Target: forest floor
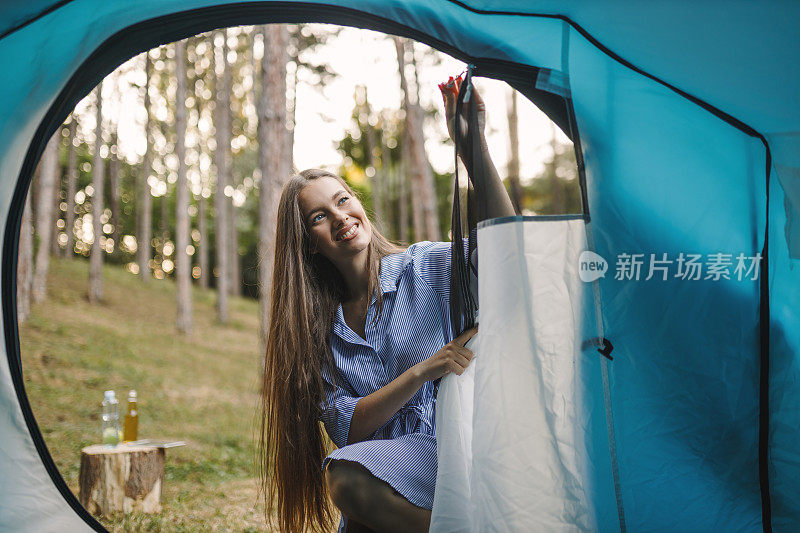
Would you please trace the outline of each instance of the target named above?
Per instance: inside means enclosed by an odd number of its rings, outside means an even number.
[[[151,514],[134,513],[98,518],[109,531],[264,531],[263,500],[259,501],[257,472],[255,464],[255,436],[258,429],[260,358],[258,346],[258,301],[242,298],[230,299],[230,322],[224,326],[216,319],[214,290],[193,288],[194,332],[186,337],[176,332],[176,287],[172,281],[153,280],[146,284],[119,266],[104,266],[103,303],[91,306],[87,299],[88,261],[51,259],[46,302],[33,306],[31,316],[20,328],[23,373],[27,395],[50,453],[70,489],[77,495],[81,448],[101,441],[100,413],[104,390],[114,389],[120,401],[120,419],[124,414],[128,390],[136,388],[139,398],[139,438],[185,440],[186,446],[167,449],[161,513]]]

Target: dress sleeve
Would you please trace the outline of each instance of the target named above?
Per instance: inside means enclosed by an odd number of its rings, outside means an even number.
[[[327,366],[323,365],[322,371],[327,407],[324,403],[320,405],[321,417],[329,437],[337,447],[341,448],[347,445],[351,421],[356,404],[360,398],[348,387],[336,382]]]
[[[416,272],[442,299],[445,304],[449,303],[451,270],[451,242],[435,242],[425,241],[412,245],[409,249],[416,247],[412,252],[414,268]],[[464,248],[465,260],[468,260],[468,238],[464,237]]]
[[[429,286],[439,298],[442,306],[442,325],[445,331],[446,343],[456,336],[451,330],[450,317],[450,293],[452,246],[452,242],[434,242],[426,241],[412,245],[409,249],[413,254],[413,263],[415,274]],[[468,260],[468,238],[464,238],[464,248],[465,260]],[[470,273],[473,290],[477,292],[476,280]],[[477,266],[476,258],[478,250],[475,250],[473,265]],[[411,247],[416,247],[412,252]]]

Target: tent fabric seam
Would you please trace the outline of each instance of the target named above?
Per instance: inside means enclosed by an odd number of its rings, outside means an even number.
[[[558,19],[567,23],[577,31],[592,44],[607,55],[624,66],[661,84],[705,109],[726,122],[749,135],[764,139],[763,135],[754,128],[702,99],[693,95],[650,73],[632,63],[604,45],[581,26],[567,16],[558,14],[531,13],[485,10],[474,8],[465,3],[458,0],[445,0],[476,14],[483,15],[510,16],[532,17]]]
[[[61,7],[73,1],[74,0],[61,0],[43,10],[35,15],[0,34],[0,40],[33,23],[51,13],[57,10]]]

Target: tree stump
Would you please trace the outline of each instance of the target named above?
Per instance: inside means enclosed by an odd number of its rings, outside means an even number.
[[[127,513],[135,510],[145,513],[153,513],[161,511],[161,499],[164,476],[164,449],[152,446],[141,446],[121,445],[113,447],[94,445],[82,449],[79,479],[79,501],[90,513],[106,515],[119,511]]]

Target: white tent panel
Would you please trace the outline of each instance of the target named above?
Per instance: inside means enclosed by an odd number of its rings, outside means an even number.
[[[92,530],[71,508],[64,503],[64,499],[51,480],[34,445],[15,396],[8,365],[0,365],[0,404],[6,406],[0,417],[0,432],[3,444],[0,448],[0,518],[0,532],[30,532],[43,533],[68,531],[78,533]]]
[[[467,345],[476,356],[462,376],[448,375],[442,380],[436,404],[438,467],[431,531],[592,531],[597,529],[591,501],[591,478],[585,432],[589,422],[583,391],[584,359],[600,357],[594,350],[583,352],[587,296],[592,286],[581,281],[578,271],[580,253],[587,249],[585,222],[579,218],[562,220],[518,220],[489,225],[478,231],[479,295],[479,332]]]

